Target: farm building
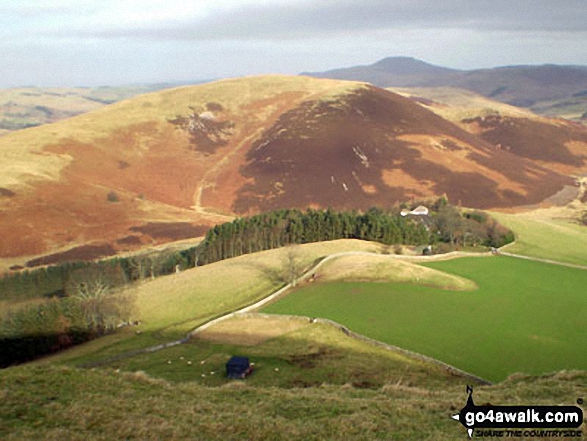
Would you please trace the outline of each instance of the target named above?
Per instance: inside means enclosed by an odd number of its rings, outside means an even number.
[[[411,211],[407,209],[403,209],[400,214],[405,217],[409,214],[419,216],[424,216],[429,214],[429,210],[427,207],[420,205]]]
[[[412,210],[411,213],[413,215],[421,215],[419,216],[428,215],[429,213],[429,211],[427,207],[423,206],[419,206]]]
[[[236,356],[232,356],[226,364],[226,370],[228,378],[237,379],[243,379],[247,376],[252,372],[252,368],[249,361],[248,357]]]

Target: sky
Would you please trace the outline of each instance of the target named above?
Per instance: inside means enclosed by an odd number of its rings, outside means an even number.
[[[0,87],[34,86],[87,86],[169,82],[183,82],[268,73],[296,74],[306,71],[320,71],[349,66],[371,64],[388,56],[410,56],[438,65],[460,69],[466,69],[525,64],[587,64],[587,0],[257,0],[1,0],[0,5]]]

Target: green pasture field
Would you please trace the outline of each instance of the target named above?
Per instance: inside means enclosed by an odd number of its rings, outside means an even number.
[[[321,317],[330,319],[345,325],[354,331],[378,340],[433,357],[491,381],[500,381],[514,373],[539,374],[568,369],[587,369],[587,296],[584,291],[587,284],[587,271],[567,267],[501,256],[481,258],[463,258],[426,264],[425,266],[471,279],[480,287],[472,291],[454,291],[413,284],[397,283],[330,283],[307,285],[279,301],[264,308],[263,312]]]
[[[568,212],[561,209],[561,216],[557,217],[554,211],[552,215],[547,210],[516,214],[496,213],[491,213],[499,222],[514,231],[517,239],[513,245],[506,246],[504,250],[511,253],[581,265],[587,265],[587,227],[580,225],[577,221],[570,218]]]

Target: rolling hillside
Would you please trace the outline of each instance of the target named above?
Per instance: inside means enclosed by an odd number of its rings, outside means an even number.
[[[127,87],[68,88],[45,88],[29,87],[6,89],[0,90],[0,134],[50,123],[69,118],[84,113],[95,110],[103,106],[147,92],[157,90],[157,87],[143,86],[131,86]]]
[[[444,118],[456,123],[458,123],[467,118],[497,114],[504,116],[524,118],[540,119],[540,117],[529,110],[503,103],[494,99],[489,98],[469,90],[452,87],[389,87],[387,90],[409,98],[413,101],[433,111]]]
[[[55,122],[85,113],[122,100],[131,98],[137,95],[173,87],[177,87],[181,84],[162,83],[155,84],[120,86],[78,87],[27,87],[0,89],[0,135],[14,131]]]
[[[396,439],[462,440],[467,438],[465,429],[449,417],[465,405],[466,395],[464,386],[446,386],[439,390],[430,390],[401,382],[389,384],[378,390],[360,389],[347,386],[331,386],[289,389],[252,387],[245,384],[234,384],[218,388],[189,383],[174,385],[141,373],[118,373],[110,371],[49,367],[45,368],[25,368],[9,370],[0,377],[0,388],[3,392],[0,408],[0,435],[5,440],[42,439],[52,441],[67,439],[74,441],[123,439],[136,440],[182,439],[231,440],[312,440],[337,439],[355,440]],[[518,376],[496,386],[475,388],[475,400],[481,403],[489,402],[501,405],[573,405],[576,398],[584,395],[586,378],[585,372],[564,372],[537,378]]]
[[[0,245],[3,266],[24,264],[32,258],[56,252],[51,260],[93,258],[160,243],[202,235],[210,225],[241,215],[279,208],[333,207],[339,209],[365,209],[375,205],[388,206],[400,201],[446,194],[452,202],[479,208],[505,208],[539,203],[573,182],[567,174],[587,172],[584,156],[587,144],[582,131],[573,129],[551,146],[551,132],[543,139],[532,138],[533,150],[498,148],[491,134],[468,131],[407,98],[363,83],[296,77],[268,76],[227,80],[147,94],[57,123],[8,134],[0,139],[0,231],[5,239]],[[565,167],[556,168],[561,159]]]
[[[584,145],[587,140],[587,129],[584,125],[561,119],[551,119],[539,116],[528,110],[512,106],[463,89],[449,88],[390,88],[390,90],[409,98],[446,119],[455,123],[467,131],[477,135],[497,148],[511,151],[517,155],[531,159],[549,168],[554,169],[564,174],[582,175],[583,165],[587,157]]]

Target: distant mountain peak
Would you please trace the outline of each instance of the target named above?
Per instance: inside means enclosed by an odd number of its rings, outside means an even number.
[[[373,64],[371,67],[379,70],[383,70],[391,74],[402,75],[406,75],[418,73],[429,73],[441,70],[442,71],[451,71],[452,69],[447,68],[434,65],[412,57],[396,56],[398,57],[387,57]]]
[[[575,103],[577,96],[582,96],[587,89],[587,66],[546,64],[542,65],[515,65],[469,70],[460,70],[434,65],[412,57],[400,56],[392,56],[380,60],[372,64],[330,70],[330,71],[304,74],[315,77],[367,82],[379,87],[453,87],[470,90],[478,94],[498,100],[508,104],[524,107],[538,106],[542,101],[549,109],[549,103],[560,100],[565,107],[583,105],[583,103]]]
[[[418,59],[413,57],[401,56],[390,56],[382,59],[378,61],[373,64],[375,66],[379,65],[396,64],[404,63],[419,64],[430,64]]]

